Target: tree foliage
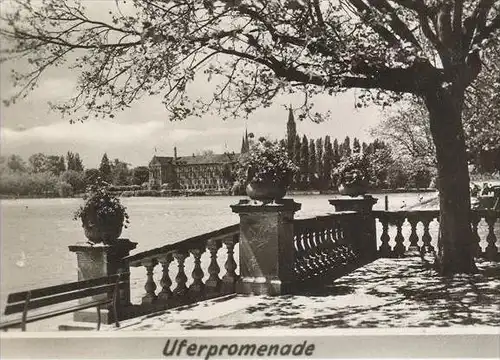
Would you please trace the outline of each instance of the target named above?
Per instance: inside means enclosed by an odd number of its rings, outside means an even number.
[[[149,179],[149,168],[145,166],[137,166],[139,167],[135,167],[132,171],[132,184],[135,185],[142,185],[143,183],[147,183]]]
[[[112,181],[112,170],[110,162],[108,157],[106,153],[104,153],[101,160],[99,167],[99,169],[100,177],[105,181],[109,183]]]
[[[399,110],[394,114],[383,119],[379,126],[371,130],[373,135],[389,143],[399,157],[418,161],[433,167],[436,167],[436,154],[428,119],[428,112],[425,107],[420,101],[409,102],[409,105]]]
[[[117,1],[107,16],[93,19],[79,1],[45,0],[41,3],[13,0],[16,5],[12,11],[6,11],[1,15],[7,25],[0,32],[12,41],[7,58],[22,56],[28,59],[31,70],[13,74],[14,81],[22,89],[12,100],[24,95],[35,86],[41,74],[50,67],[62,65],[71,55],[71,67],[79,72],[78,93],[70,102],[54,105],[65,113],[84,108],[86,119],[89,112],[107,115],[127,107],[142,96],[161,94],[173,118],[180,118],[209,111],[214,103],[234,114],[245,114],[262,105],[267,106],[278,93],[302,91],[305,96],[304,109],[311,109],[310,96],[325,90],[332,94],[352,87],[375,91],[361,92],[360,103],[369,99],[386,105],[390,96],[378,90],[419,94],[432,86],[460,81],[462,87],[471,84],[480,69],[479,52],[488,46],[500,27],[499,3],[493,0],[418,0],[280,1],[241,0],[237,1],[176,1],[134,0],[130,3]],[[221,82],[210,99],[191,99],[185,91],[200,72]]]
[[[70,151],[68,151],[66,157],[67,165],[67,169],[69,170],[73,170],[79,172],[85,171],[84,170],[83,163],[78,153],[74,153]]]
[[[11,171],[18,172],[25,172],[27,171],[27,167],[25,161],[18,155],[12,154],[14,155],[9,156],[7,160],[7,166]]]

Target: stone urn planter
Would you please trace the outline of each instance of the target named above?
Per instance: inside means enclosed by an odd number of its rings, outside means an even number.
[[[286,186],[274,183],[266,182],[262,182],[252,181],[248,183],[246,188],[246,192],[249,197],[254,200],[259,200],[266,201],[277,200],[281,199],[285,196],[286,192]]]
[[[92,213],[82,219],[82,226],[84,229],[84,233],[89,242],[95,244],[102,243],[108,245],[114,243],[120,236],[122,232],[124,219],[124,215],[120,213],[112,214],[99,218],[95,212]]]
[[[240,157],[236,166],[237,180],[242,184],[246,184],[245,189],[247,195],[253,200],[263,201],[264,203],[282,199],[285,196],[287,187],[297,170],[297,168],[288,157],[286,149],[276,141],[267,140],[263,136],[259,141],[252,144],[248,152],[243,154]]]
[[[108,191],[109,185],[98,178],[95,184],[89,186],[84,197],[85,201],[74,214],[74,220],[81,220],[85,235],[91,244],[96,244],[103,243],[106,245],[111,245],[120,237],[123,227],[126,228],[129,223],[129,218],[125,207],[121,204],[120,199]]]

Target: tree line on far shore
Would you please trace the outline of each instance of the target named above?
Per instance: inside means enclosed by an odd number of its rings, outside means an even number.
[[[313,139],[308,139],[305,134],[301,136],[297,133],[295,120],[291,108],[288,117],[286,138],[281,140],[282,146],[287,149],[288,157],[300,168],[293,181],[292,188],[298,190],[307,190],[311,189],[324,190],[336,189],[339,184],[334,174],[336,169],[342,161],[347,161],[352,154],[362,154],[367,157],[369,165],[367,171],[371,188],[376,189],[423,188],[433,187],[436,174],[436,167],[421,158],[415,157],[410,160],[406,157],[401,157],[394,144],[377,139],[369,143],[360,142],[359,138],[346,136],[343,141],[327,135],[323,138]]]
[[[334,173],[336,167],[343,161],[347,159],[353,154],[363,154],[368,158],[369,168],[366,169],[369,176],[370,187],[374,189],[427,188],[432,185],[436,173],[435,168],[419,161],[410,163],[403,161],[397,156],[386,142],[377,139],[369,143],[361,142],[356,137],[352,141],[348,135],[341,142],[336,138],[332,140],[328,135],[323,138],[313,139],[308,139],[306,135],[302,135],[302,139],[299,135],[289,134],[288,138],[282,141],[282,145],[287,147],[289,156],[300,169],[293,181],[292,188],[298,190],[334,190],[339,185]]]
[[[10,196],[68,197],[84,192],[87,186],[100,177],[111,184],[118,186],[128,186],[132,185],[141,186],[148,181],[149,171],[146,166],[139,166],[131,169],[128,164],[118,159],[110,161],[106,153],[102,157],[99,168],[85,168],[79,154],[68,151],[66,155],[49,155],[41,153],[33,154],[25,161],[21,156],[14,154],[7,157],[0,157],[0,194]]]

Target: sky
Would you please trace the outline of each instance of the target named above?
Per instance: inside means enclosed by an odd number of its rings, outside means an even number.
[[[147,165],[154,154],[168,156],[173,155],[173,146],[177,147],[178,155],[183,156],[207,150],[218,152],[230,151],[239,152],[242,138],[246,128],[255,135],[279,139],[285,137],[288,114],[286,107],[291,103],[300,103],[298,98],[285,97],[277,98],[273,106],[259,110],[249,116],[248,120],[235,118],[225,121],[217,117],[189,118],[181,122],[171,122],[161,101],[161,97],[145,97],[111,120],[94,120],[83,123],[72,124],[58,112],[50,111],[48,103],[63,100],[74,91],[77,74],[66,68],[53,68],[40,79],[38,88],[25,99],[9,106],[0,105],[0,152],[2,156],[18,154],[27,159],[30,155],[40,152],[52,155],[61,155],[69,151],[78,152],[86,167],[97,167],[104,152],[112,159],[117,158],[134,166]],[[347,135],[352,138],[356,137],[363,141],[371,141],[369,130],[378,124],[382,118],[381,110],[376,107],[355,109],[354,90],[337,96],[322,96],[314,100],[318,109],[324,111],[331,110],[331,119],[319,124],[306,120],[297,122],[297,130],[300,135],[304,134],[309,138],[316,138],[328,135],[342,139]],[[8,98],[15,90],[9,78],[9,73],[13,67],[17,69],[23,66],[22,62],[0,64],[0,96],[2,100]],[[86,5],[91,12],[98,12],[104,1],[90,1]],[[198,80],[194,87],[202,92],[207,85]]]

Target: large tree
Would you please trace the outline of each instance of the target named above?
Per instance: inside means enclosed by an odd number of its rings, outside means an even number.
[[[428,113],[425,107],[421,102],[415,101],[410,103],[389,116],[383,119],[380,124],[371,131],[373,135],[388,142],[395,151],[394,152],[398,157],[420,162],[430,167],[435,167],[436,163],[435,148],[428,120]]]
[[[106,2],[112,8],[108,17],[97,11],[99,18],[92,18],[80,5],[68,0],[47,0],[40,2],[16,0],[19,10],[1,12],[7,24],[0,32],[11,40],[10,57],[26,57],[32,68],[24,67],[21,74],[13,73],[16,84],[21,86],[20,97],[31,89],[45,70],[69,60],[73,69],[80,72],[78,91],[73,100],[57,106],[68,113],[83,107],[82,118],[94,113],[112,116],[114,111],[125,108],[143,95],[162,95],[166,106],[174,119],[198,115],[215,108],[222,109],[227,115],[246,114],[261,106],[268,106],[279,93],[302,91],[305,95],[304,108],[317,121],[321,116],[311,111],[311,96],[318,93],[334,94],[349,88],[360,88],[362,98],[386,104],[406,93],[420,97],[428,109],[431,132],[436,149],[440,190],[440,219],[439,262],[442,273],[469,272],[476,270],[473,258],[473,238],[469,220],[470,197],[464,129],[462,123],[465,91],[482,70],[481,55],[497,35],[500,27],[499,0],[233,0],[229,1],[159,0],[141,0]],[[189,96],[189,86],[205,74],[219,83],[211,100]]]

